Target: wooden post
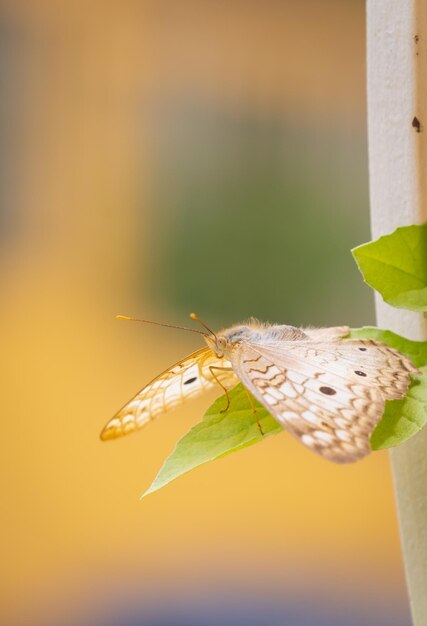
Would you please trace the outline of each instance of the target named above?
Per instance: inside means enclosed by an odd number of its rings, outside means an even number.
[[[367,0],[368,110],[369,162],[372,236],[376,238],[392,231],[399,226],[427,221],[427,3],[423,0]],[[427,428],[407,443],[391,451],[391,460],[397,504],[403,554],[414,626],[427,626]],[[390,329],[412,339],[427,339],[427,320],[422,315],[390,307],[377,296],[376,305],[378,327]]]

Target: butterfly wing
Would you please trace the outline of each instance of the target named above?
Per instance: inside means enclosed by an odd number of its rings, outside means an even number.
[[[309,340],[283,341],[270,345],[241,344],[231,355],[232,366],[242,382],[279,422],[288,431],[308,447],[329,460],[342,463],[356,461],[370,452],[370,435],[383,414],[385,400],[403,398],[410,383],[410,374],[416,374],[417,370],[408,359],[395,350],[373,340],[343,339],[322,341],[322,335],[308,331]]]
[[[194,352],[155,378],[142,389],[136,396],[120,409],[106,425],[101,434],[101,440],[114,439],[139,429],[158,415],[168,411],[218,384],[218,380],[227,387],[236,384],[238,380],[231,369],[231,364],[223,358],[219,359],[208,347]],[[215,367],[215,377],[212,373],[210,367]]]

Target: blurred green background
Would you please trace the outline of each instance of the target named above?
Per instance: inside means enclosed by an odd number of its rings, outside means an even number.
[[[211,394],[161,418],[140,434],[112,443],[100,443],[98,433],[115,411],[152,377],[200,345],[196,336],[167,329],[120,324],[113,318],[118,312],[187,326],[192,309],[216,328],[250,317],[298,325],[373,324],[373,296],[361,281],[349,249],[369,239],[365,97],[364,6],[360,0],[179,1],[128,0],[91,3],[5,0],[0,9],[0,134],[3,307],[1,313],[3,330],[1,463],[4,478],[0,622],[9,626],[32,625],[156,626],[265,625],[407,626],[409,622],[387,453],[377,453],[355,466],[338,467],[321,460],[284,434],[195,471],[140,503],[139,498],[176,442],[201,416],[216,395]]]
[[[373,320],[370,295],[364,288],[349,252],[351,247],[369,238],[364,136],[353,129],[318,126],[313,118],[301,125],[300,118],[269,111],[231,110],[220,102],[208,103],[198,100],[183,103],[178,99],[155,113],[156,169],[153,208],[155,212],[152,256],[156,269],[148,284],[152,293],[163,305],[175,308],[184,316],[191,306],[222,325],[253,315],[262,319],[295,324],[333,325],[343,322],[354,325]]]

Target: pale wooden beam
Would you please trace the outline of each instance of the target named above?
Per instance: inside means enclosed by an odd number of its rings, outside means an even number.
[[[368,110],[369,161],[372,238],[391,232],[398,226],[427,221],[427,2],[423,0],[367,0]],[[427,428],[407,443],[391,451],[391,458],[405,569],[414,626],[427,626]],[[390,307],[378,296],[376,300],[377,322],[379,327],[388,328],[412,339],[427,339],[427,322],[422,315]]]

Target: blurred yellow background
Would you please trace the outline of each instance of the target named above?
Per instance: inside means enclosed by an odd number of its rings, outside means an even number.
[[[139,434],[113,443],[100,443],[99,432],[110,416],[150,378],[201,344],[195,336],[173,330],[116,323],[116,312],[188,325],[187,313],[195,309],[210,325],[225,326],[252,315],[279,323],[358,326],[374,322],[372,298],[352,262],[349,248],[369,239],[365,113],[364,8],[362,0],[241,1],[201,0],[58,2],[5,0],[0,10],[1,144],[1,215],[3,299],[3,435],[0,442],[3,471],[1,623],[7,625],[205,626],[274,625],[405,626],[409,623],[387,453],[377,453],[354,467],[338,467],[319,459],[284,434],[192,472],[146,500],[138,501],[174,444],[200,418],[215,396],[205,397],[161,419]]]

